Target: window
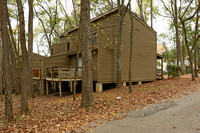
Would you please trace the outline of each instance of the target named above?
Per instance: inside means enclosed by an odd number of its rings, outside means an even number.
[[[68,42],[67,45],[67,51],[70,51],[71,47],[70,46],[70,42]]]
[[[55,49],[51,48],[51,55],[53,55],[53,50]]]
[[[92,38],[92,44],[96,44],[97,42],[97,33],[93,33]]]

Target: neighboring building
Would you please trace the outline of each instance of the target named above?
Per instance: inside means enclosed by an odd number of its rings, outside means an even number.
[[[109,83],[116,83],[116,64],[117,66],[116,57],[117,34],[118,30],[118,20],[117,9],[113,9],[91,20],[92,30],[92,42],[93,48],[92,52],[93,64],[93,80],[95,84],[96,91],[102,91],[102,84]],[[48,94],[49,82],[54,82],[52,86],[56,87],[55,82],[59,82],[60,96],[61,94],[61,82],[65,81],[69,82],[73,82],[74,77],[74,73],[76,62],[77,45],[80,41],[78,39],[79,32],[78,27],[70,30],[66,33],[60,36],[60,43],[51,46],[51,56],[46,58],[42,59],[42,88],[41,93],[44,94],[45,92],[45,82],[46,84],[46,93]],[[136,15],[137,14],[132,13],[134,22],[133,43],[133,51],[132,78],[132,82],[153,81],[157,80],[157,70],[156,66],[157,62],[157,33]],[[129,69],[130,37],[130,29],[131,25],[129,12],[127,12],[124,18],[122,29],[122,80],[124,83],[128,82]],[[79,61],[78,80],[81,81],[82,74],[81,70],[82,64],[81,52],[80,54]],[[81,50],[81,46],[79,43],[79,47]]]
[[[159,44],[157,44],[157,53],[161,55],[165,52],[165,49],[163,45]]]
[[[162,60],[158,60],[157,63],[157,70],[158,68],[160,72],[161,71],[162,73],[163,69],[165,72],[167,69],[167,63],[165,62],[161,59]],[[162,56],[165,51],[165,49],[163,45],[159,44],[157,44],[157,51],[158,55]],[[162,77],[164,76],[162,75],[161,75]],[[158,63],[159,61],[159,65]]]

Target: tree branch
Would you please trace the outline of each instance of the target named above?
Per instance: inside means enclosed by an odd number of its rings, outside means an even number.
[[[180,18],[182,19],[184,15],[185,15],[193,1],[194,0],[191,0],[189,4],[183,14]]]
[[[172,16],[174,19],[174,14],[172,12],[166,5],[163,0],[160,0],[163,4],[165,8]]]

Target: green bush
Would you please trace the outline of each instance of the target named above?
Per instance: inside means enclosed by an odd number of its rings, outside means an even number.
[[[190,66],[186,66],[185,69],[185,73],[187,74],[191,74],[191,67]]]
[[[180,77],[181,73],[181,67],[180,66],[170,65],[168,67],[167,65],[168,75],[169,76],[176,77]]]

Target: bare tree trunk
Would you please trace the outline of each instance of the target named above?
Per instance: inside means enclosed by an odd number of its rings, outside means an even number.
[[[29,85],[28,89],[29,87],[28,91],[29,90],[28,96],[32,98],[36,97],[34,95],[33,79],[33,0],[28,0],[29,9],[29,13],[28,28],[28,81]]]
[[[131,10],[131,3],[129,6],[129,10],[131,22],[131,26],[130,39],[130,55],[129,59],[130,57],[129,62],[129,92],[132,93],[133,92],[132,79],[132,62],[133,52],[132,54],[133,50],[132,51],[133,47],[133,18]]]
[[[121,41],[122,37],[122,26],[123,20],[127,10],[129,3],[130,5],[130,0],[129,0],[127,5],[124,9],[124,1],[122,0],[122,2],[119,0],[117,1],[118,7],[118,16],[119,14],[118,21],[118,33],[117,38],[118,42],[117,43],[117,67],[116,80],[116,84],[117,82],[116,88],[118,88],[122,87],[121,67],[121,58],[122,48],[121,43],[122,39]]]
[[[20,53],[20,36],[19,32],[20,34],[19,21],[19,15],[17,17],[17,22],[18,32],[17,36],[18,34],[18,43],[17,47],[18,49],[17,48],[18,52],[18,56]],[[19,14],[18,12],[17,10],[17,14]],[[21,62],[22,64],[22,61]],[[21,68],[20,67],[20,69],[21,69]],[[21,76],[21,73],[20,74]],[[20,89],[20,91],[21,91],[21,90]]]
[[[179,42],[181,41],[178,40],[179,36],[178,29],[178,18],[177,14],[178,16],[177,11],[177,0],[173,1],[175,2],[174,6],[175,14],[174,13],[175,17],[174,15],[174,21],[176,33],[176,43],[177,57],[177,66],[179,66],[179,60],[180,56],[179,51],[179,47],[180,43]]]
[[[119,3],[118,9],[118,13],[120,16],[118,18],[118,30],[117,41],[118,39],[117,48],[117,66],[116,81],[117,85],[115,86],[118,88],[122,87],[121,71],[121,53],[122,51],[121,44],[122,28],[123,17],[122,16],[122,11],[121,7],[122,8],[120,4]]]
[[[11,71],[13,76],[12,79],[13,89],[15,89],[15,94],[18,95],[20,94],[20,89],[21,91],[20,84],[20,80],[19,71],[17,67],[16,58],[15,60],[15,55],[17,56],[18,64],[19,67],[21,63],[20,58],[17,52],[16,47],[16,42],[15,42],[13,33],[12,28],[10,23],[9,12],[7,12],[8,14],[7,18],[8,20],[9,29],[10,35],[9,33],[11,40],[9,38],[9,43],[10,55],[12,67],[11,66],[12,71]],[[14,50],[15,52],[12,51]]]
[[[189,58],[190,64],[192,77],[192,81],[196,80],[195,79],[194,69],[193,66],[192,55],[190,53]]]
[[[73,96],[73,100],[76,100],[76,96],[75,98],[76,92],[76,83],[78,68],[79,55],[79,51],[80,37],[80,30],[81,30],[79,26],[78,40],[77,45],[76,61],[76,65],[74,77],[74,83]]]
[[[196,51],[197,47],[195,47],[194,52],[194,63],[195,71],[194,69],[195,73],[195,77],[198,77],[197,70],[197,49]]]
[[[196,46],[197,40],[197,38],[198,26],[199,28],[198,24],[199,20],[198,16],[198,12],[196,15],[196,22],[195,31],[194,40],[194,44],[192,45],[195,45],[194,50],[194,57],[195,71],[195,77],[198,77],[197,70],[197,44]]]
[[[16,74],[17,76],[17,69],[15,57],[13,52],[11,40],[9,38],[8,46],[9,44],[9,50],[10,60],[11,68],[10,69],[12,70],[10,70],[12,74],[12,78],[11,76],[12,82],[11,81],[12,84],[12,89],[17,90],[19,89],[17,87],[18,83],[16,79],[17,78]],[[9,37],[9,34],[8,35]]]
[[[76,93],[76,84],[77,86],[76,82],[78,69],[78,65],[79,55],[79,51],[80,37],[80,30],[81,30],[79,26],[78,38],[77,47],[76,62],[76,64],[74,76],[74,80],[73,95],[73,100],[76,100],[76,95],[75,97]],[[72,0],[74,12],[74,17],[76,21],[76,25],[78,28],[79,23],[78,25],[77,12],[76,14],[75,4],[74,0]]]
[[[174,16],[174,20],[176,35],[176,42],[177,56],[177,66],[179,66],[179,62],[181,61],[181,69],[182,67],[181,71],[183,76],[185,73],[185,67],[183,59],[183,57],[182,53],[180,40],[179,33],[178,18],[177,4],[177,0],[175,0],[174,7],[175,12]]]
[[[183,53],[182,52],[181,45],[178,46],[180,46],[179,50],[181,51],[179,51],[180,53],[181,67],[181,74],[184,75],[185,73],[185,67]],[[179,43],[180,45],[180,37],[179,39]]]
[[[9,121],[13,121],[13,114],[12,97],[12,85],[11,81],[12,73],[10,71],[9,51],[9,47],[8,42],[9,44],[9,39],[7,25],[7,18],[6,20],[8,14],[7,13],[7,0],[1,0],[0,3],[2,10],[0,10],[0,16],[2,17],[0,23],[1,21],[2,31],[2,36],[3,54],[3,73],[5,84],[5,113],[6,121],[11,122]]]
[[[74,0],[72,0],[74,13],[74,17],[76,22],[76,26],[78,27],[78,20],[76,11],[75,7],[75,3]]]
[[[184,33],[186,47],[188,52],[190,64],[192,77],[192,81],[196,80],[195,79],[194,71],[193,66],[192,55],[192,51],[194,50],[190,50],[189,46],[190,48],[189,44],[188,46],[187,34],[185,26],[185,21],[184,21],[181,19],[180,18],[181,21]]]
[[[2,73],[3,75],[2,71],[3,73],[2,68],[3,70],[2,65],[2,51],[3,53],[2,49],[2,45],[1,32],[1,23],[0,26],[0,90],[1,96],[0,101],[3,101],[3,77]],[[0,19],[1,20],[1,16]],[[2,21],[0,21],[0,22],[1,22]]]
[[[137,2],[140,12],[140,17],[143,21],[144,20],[143,11],[143,0],[137,0]]]
[[[20,41],[22,53],[22,63],[21,80],[21,111],[22,115],[24,113],[26,114],[28,111],[28,99],[27,95],[28,87],[27,85],[28,81],[28,66],[27,51],[26,47],[25,32],[25,28],[24,13],[22,4],[21,0],[17,0],[17,4],[19,16],[20,33]]]
[[[198,49],[198,61],[197,59],[198,63],[198,67],[200,70],[200,48],[198,47],[197,51]]]
[[[81,0],[81,17],[80,15],[81,23],[81,36],[82,54],[82,62],[83,66],[82,71],[82,99],[81,106],[84,107],[89,107],[93,105],[94,104],[93,89],[93,83],[92,66],[92,52],[91,33],[90,13],[90,0]]]
[[[183,39],[181,40],[182,44],[182,51],[183,61],[184,71],[184,75],[185,73],[185,49],[184,40]]]
[[[151,28],[153,28],[153,0],[150,0],[151,12]]]

